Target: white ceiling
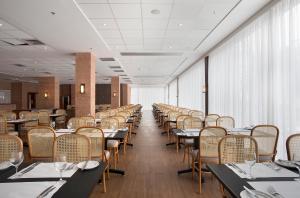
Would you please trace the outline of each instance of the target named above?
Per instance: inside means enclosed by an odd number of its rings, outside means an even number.
[[[7,73],[25,77],[32,76],[57,75],[62,83],[74,83],[74,53],[91,51],[95,53],[97,58],[108,57],[113,57],[117,60],[113,62],[103,62],[97,59],[97,83],[110,82],[107,77],[117,75],[108,66],[120,65],[126,71],[119,74],[128,75],[133,84],[162,85],[167,83],[231,32],[271,0],[134,0],[83,0],[71,1],[53,0],[49,1],[31,0],[24,1],[12,0],[2,0],[0,4],[0,56],[0,73]],[[176,56],[121,56],[120,52],[181,52]],[[23,43],[23,39],[38,39],[47,45],[43,46],[12,46],[2,41],[17,44]],[[24,68],[13,66],[13,64],[24,64]],[[152,14],[151,10],[159,10],[159,14]],[[55,15],[50,13],[55,11]]]

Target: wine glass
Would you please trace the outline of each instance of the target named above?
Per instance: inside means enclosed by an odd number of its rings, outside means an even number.
[[[24,119],[24,114],[20,114],[20,119],[24,120],[22,119]]]
[[[69,129],[72,129],[72,123],[70,121],[67,125],[68,130]]]
[[[56,155],[54,165],[56,169],[59,173],[60,174],[60,178],[59,181],[63,181],[62,178],[62,172],[66,169],[67,165],[67,159],[66,155],[62,154],[57,156]]]
[[[113,131],[116,131],[116,123],[113,123],[112,126],[111,126]]]
[[[18,169],[19,165],[23,162],[24,158],[23,152],[13,152],[12,151],[11,156],[9,159],[10,164],[15,167],[16,171],[16,173],[18,173]]]
[[[252,169],[256,162],[256,153],[254,152],[250,154],[248,159],[245,160],[245,163],[248,165],[249,169],[249,173],[250,179],[255,179],[255,178],[252,173]]]

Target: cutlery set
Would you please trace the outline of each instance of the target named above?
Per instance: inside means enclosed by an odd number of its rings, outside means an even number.
[[[14,179],[20,178],[21,177],[26,173],[27,173],[32,170],[38,165],[41,163],[39,162],[37,162],[33,164],[21,171],[16,174],[13,178]]]

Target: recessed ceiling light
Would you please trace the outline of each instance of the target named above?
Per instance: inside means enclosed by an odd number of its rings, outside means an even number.
[[[151,14],[156,14],[154,15],[160,14],[160,10],[156,9],[152,9],[154,10],[151,10]]]
[[[2,25],[4,24],[0,24],[0,28]]]
[[[178,26],[181,27],[184,25],[181,23],[179,23]]]
[[[103,26],[107,26],[107,24],[105,23],[103,23]]]
[[[172,46],[169,46],[169,49],[172,49]]]
[[[57,14],[56,13],[52,11],[53,12],[49,12],[53,15]]]

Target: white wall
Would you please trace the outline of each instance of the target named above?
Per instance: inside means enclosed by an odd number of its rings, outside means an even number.
[[[144,87],[140,86],[142,87],[132,87],[131,90],[131,103],[134,104],[140,104],[143,106],[143,110],[152,110],[152,104],[155,103],[164,103],[165,101],[165,91],[164,87]]]

